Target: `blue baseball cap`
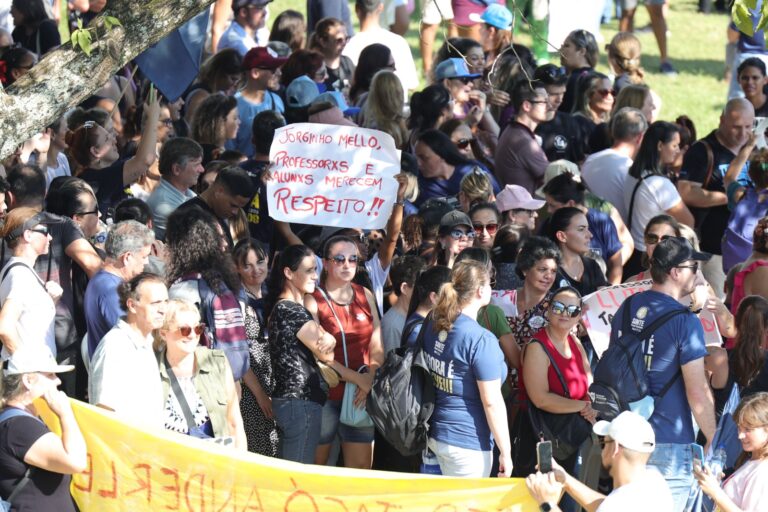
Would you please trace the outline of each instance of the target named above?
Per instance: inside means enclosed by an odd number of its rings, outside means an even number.
[[[507,8],[500,4],[495,3],[488,6],[481,15],[475,13],[469,14],[469,19],[477,23],[485,23],[501,30],[511,30],[514,19],[512,12]]]
[[[291,82],[286,89],[286,102],[289,107],[297,108],[306,107],[312,103],[320,94],[317,83],[305,75],[302,75]]]
[[[438,80],[454,78],[477,78],[483,75],[479,74],[470,73],[464,60],[460,58],[449,58],[438,65],[435,70],[435,78]]]
[[[341,110],[345,116],[352,116],[356,115],[361,111],[361,107],[350,107],[347,103],[343,93],[336,91],[328,91],[319,95],[312,103],[329,102],[333,104]]]

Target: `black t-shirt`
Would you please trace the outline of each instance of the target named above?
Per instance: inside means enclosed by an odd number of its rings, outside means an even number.
[[[582,132],[571,114],[558,111],[552,120],[538,125],[534,133],[542,138],[542,146],[547,158],[550,162],[562,159],[577,163],[585,160],[585,143],[582,138]]]
[[[713,389],[717,417],[719,418],[728,399],[736,377],[734,367],[734,352],[730,349],[728,353],[729,375],[727,383],[723,389]],[[768,392],[768,351],[763,351],[764,357],[763,367],[756,378],[745,388],[740,389],[740,396],[742,399],[759,392]]]
[[[613,142],[608,123],[605,122],[597,124],[590,135],[588,143],[589,149],[589,153],[592,154],[602,151],[609,148],[613,145]]]
[[[575,105],[579,79],[594,70],[590,67],[585,67],[574,70],[569,76],[566,86],[566,91],[564,95],[563,100],[559,108],[559,111],[568,113],[572,112]]]
[[[684,157],[679,179],[702,184],[703,190],[725,192],[723,179],[735,154],[721,144],[715,135],[716,131],[713,131],[702,140],[707,142],[712,150],[713,158],[712,174],[707,183],[707,165],[708,161],[706,148],[701,140],[692,145]],[[705,208],[690,208],[696,220],[696,227],[700,236],[701,250],[718,255],[722,254],[721,243],[730,215],[727,205],[721,205]],[[706,229],[701,228],[706,222]]]
[[[578,290],[581,295],[585,296],[595,291],[600,287],[609,285],[603,272],[598,263],[594,259],[582,256],[581,258],[584,268],[584,270],[581,281],[577,281],[570,276],[560,267],[558,267],[554,286],[552,290],[565,286],[571,286]]]
[[[193,208],[196,207],[201,209],[211,214],[219,223],[228,243],[230,250],[234,247],[234,242],[227,221],[218,217],[215,213],[209,206],[199,195],[181,204],[177,209]],[[166,232],[167,234],[167,227]]]
[[[759,107],[755,108],[755,117],[768,117],[768,99]]]
[[[0,423],[0,495],[4,500],[10,495],[14,487],[23,477],[29,467],[23,460],[30,447],[39,439],[50,431],[41,421],[30,416],[25,415],[11,418]],[[16,512],[72,512],[76,510],[70,494],[71,476],[52,472],[36,467],[30,471],[30,479],[14,499],[12,510]]]
[[[340,58],[339,67],[334,69],[329,67],[327,69],[328,77],[325,82],[328,90],[334,90],[341,91],[346,87],[350,86],[354,75],[355,65],[349,57],[342,55]]]
[[[41,22],[36,30],[29,34],[21,27],[15,28],[12,33],[13,41],[32,52],[41,56],[53,48],[61,44],[60,35],[55,21],[49,19]]]
[[[255,195],[244,209],[248,220],[250,236],[258,240],[268,248],[273,243],[274,221],[269,215],[267,195],[266,187],[261,180],[262,175],[268,164],[268,162],[249,160],[240,165],[249,175],[256,191]]]
[[[282,300],[276,304],[271,312],[268,331],[270,351],[275,385],[272,398],[286,398],[308,400],[324,405],[328,395],[328,389],[327,385],[320,375],[311,350],[297,338],[297,334],[306,323],[313,320],[308,310],[301,304],[287,300]]]
[[[124,182],[123,171],[126,160],[121,159],[109,166],[101,169],[95,169],[89,168],[84,170],[78,177],[84,180],[93,188],[97,198],[100,211],[104,219],[113,217],[114,208],[120,201],[128,197],[127,188]]]

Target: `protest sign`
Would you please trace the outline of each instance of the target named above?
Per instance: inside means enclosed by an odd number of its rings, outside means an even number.
[[[518,315],[518,311],[516,303],[517,301],[517,290],[492,290],[491,299],[491,304],[498,306],[504,313],[505,317],[509,318],[513,318]]]
[[[142,429],[110,412],[72,399],[72,409],[85,439],[88,451],[86,472],[73,475],[71,491],[80,510],[87,512],[140,511],[240,512],[245,511],[280,512],[395,512],[534,512],[539,508],[527,492],[524,479],[471,479],[360,470],[300,464],[262,456],[159,429]],[[41,399],[34,404],[52,431],[60,435],[59,421]]]
[[[396,199],[397,183],[393,176],[400,171],[399,153],[391,136],[381,131],[352,127],[299,122],[276,130],[270,153],[272,179],[267,185],[269,215],[276,220],[309,224],[368,229],[379,229],[385,227]]]
[[[611,330],[611,323],[616,312],[626,298],[636,293],[650,289],[651,279],[621,284],[601,289],[587,296],[582,300],[588,308],[582,319],[588,332],[590,339],[599,358],[608,346]],[[723,343],[714,315],[709,310],[704,310],[698,315],[704,330],[704,338],[707,346],[719,346]]]

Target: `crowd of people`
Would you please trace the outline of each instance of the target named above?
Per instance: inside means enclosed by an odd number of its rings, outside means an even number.
[[[758,148],[752,124],[765,105],[765,65],[759,58],[745,58],[736,71],[745,97],[728,100],[716,129],[700,138],[691,119],[659,120],[659,96],[643,82],[639,41],[630,31],[620,32],[607,47],[612,76],[595,71],[600,51],[594,33],[571,31],[560,48],[561,65],[537,63],[531,50],[510,40],[514,16],[502,3],[427,2],[421,28],[427,86],[421,88],[411,51],[401,34],[409,27],[406,1],[356,0],[354,26],[346,2],[309,0],[307,15],[285,10],[265,29],[269,0],[221,0],[213,10],[211,53],[185,94],[171,102],[130,65],[89,99],[57,120],[3,161],[0,266],[0,337],[3,365],[0,429],[0,496],[15,510],[76,510],[69,493],[70,475],[85,470],[86,446],[66,396],[91,402],[138,426],[206,439],[225,447],[303,463],[477,477],[523,477],[542,510],[637,510],[699,510],[701,492],[723,510],[764,511],[768,504],[768,152]],[[270,153],[277,130],[293,122],[369,128],[389,134],[402,154],[391,212],[383,230],[278,222],[269,213]],[[589,393],[601,361],[585,321],[584,297],[604,287],[639,280],[648,288],[623,303],[613,319],[609,347],[627,336],[640,335],[649,404],[607,418]],[[422,349],[436,392],[427,445],[417,457],[400,456],[374,427],[364,408],[388,352]],[[42,0],[12,0],[17,46],[4,53],[4,85],[9,85],[59,44]],[[719,418],[734,389],[743,400],[733,414],[744,453],[721,472],[692,460],[692,444],[711,454]],[[542,473],[536,445],[554,425],[565,426],[553,439],[552,471]],[[60,438],[39,421],[33,401],[42,397],[62,422]],[[435,49],[436,29],[450,11],[460,34]],[[706,337],[698,313],[714,313],[722,344]],[[656,23],[663,2],[648,4]],[[629,26],[636,2],[624,2]],[[93,2],[84,15],[96,15],[101,9]]]

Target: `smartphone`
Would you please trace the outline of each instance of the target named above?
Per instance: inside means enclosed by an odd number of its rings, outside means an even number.
[[[552,461],[552,445],[551,441],[544,441],[537,443],[537,459],[539,471],[542,473],[548,473],[553,470]]]
[[[691,451],[693,466],[694,470],[701,471],[703,467],[704,455],[703,446],[696,444],[691,444]]]

